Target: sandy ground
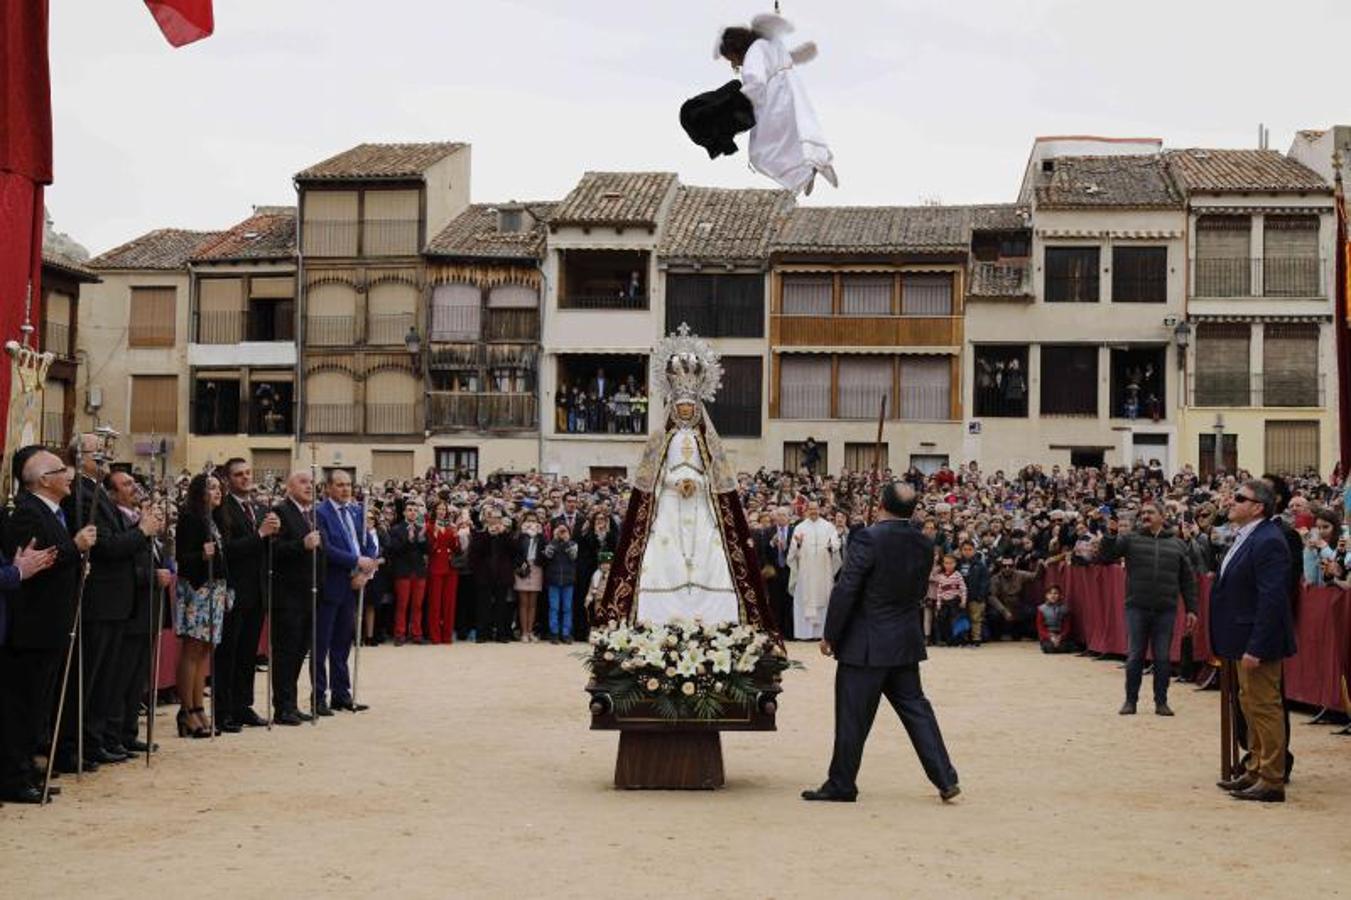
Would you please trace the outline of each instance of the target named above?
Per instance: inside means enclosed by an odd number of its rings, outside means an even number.
[[[789,674],[777,733],[724,736],[728,786],[716,793],[616,792],[611,786],[617,734],[588,731],[582,669],[566,648],[539,645],[378,648],[363,651],[363,696],[373,710],[324,720],[321,726],[248,731],[211,742],[176,739],[169,706],[159,712],[164,749],[149,772],[140,763],[105,768],[79,785],[65,777],[65,795],[47,809],[9,805],[0,810],[0,897],[310,896],[501,897],[738,896],[743,897],[997,895],[1323,894],[1351,891],[1351,739],[1296,723],[1297,776],[1284,807],[1237,803],[1213,788],[1217,765],[1217,694],[1173,690],[1177,718],[1117,717],[1122,675],[1115,663],[1041,656],[1030,644],[937,650],[923,672],[966,794],[960,803],[944,807],[926,781],[897,721],[884,706],[866,753],[857,805],[803,803],[797,792],[822,780],[830,749],[832,664],[797,644],[810,669]]]

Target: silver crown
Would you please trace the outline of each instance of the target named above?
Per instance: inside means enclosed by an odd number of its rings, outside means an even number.
[[[692,334],[687,323],[682,323],[676,332],[662,339],[654,349],[650,365],[650,384],[660,386],[665,402],[669,404],[685,401],[713,402],[721,385],[723,369],[718,356],[706,341]]]

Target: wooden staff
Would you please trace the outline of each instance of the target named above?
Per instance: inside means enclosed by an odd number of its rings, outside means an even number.
[[[212,588],[214,581],[214,568],[215,554],[221,551],[221,542],[213,520],[209,497],[209,483],[214,465],[208,458],[202,473],[207,477],[206,526],[207,534],[213,545],[213,555],[206,559],[208,576],[206,580],[209,622],[209,634],[208,677],[211,684],[210,725],[210,738],[213,742],[217,734],[217,698],[218,688],[216,677],[215,657],[216,653],[215,600],[215,593]]]
[[[157,583],[156,539],[152,537],[149,542],[150,582],[150,654],[149,679],[147,703],[146,767],[150,767],[152,754],[154,750],[154,729],[158,695],[158,683],[161,667],[161,655],[160,650],[164,592]],[[165,492],[162,532],[163,539],[167,539],[169,525],[168,506],[168,483],[165,472],[167,448],[167,439],[162,439],[158,444],[152,443],[150,481],[150,498],[152,503],[156,482],[154,470],[157,456],[160,469],[158,484]],[[161,554],[164,545],[161,541]]]
[[[1236,765],[1241,757],[1236,725],[1237,693],[1237,675],[1234,661],[1225,659],[1221,662],[1220,679],[1221,707],[1221,780],[1233,779]]]
[[[317,657],[318,547],[311,549],[311,628],[310,669],[311,691],[310,705],[311,724],[317,727],[319,716],[317,706],[318,702],[317,685],[318,663]],[[316,454],[316,444],[310,443],[311,459],[312,495],[308,518],[308,525],[311,532],[316,531],[316,505],[318,501],[318,488]]]
[[[877,432],[874,453],[872,477],[869,491],[867,524],[872,525],[874,518],[876,491],[877,486],[880,481],[880,467],[883,430],[887,401],[887,397],[885,393],[881,395]]]

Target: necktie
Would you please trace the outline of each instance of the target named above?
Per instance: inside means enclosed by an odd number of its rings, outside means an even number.
[[[63,528],[68,528],[68,523],[63,509],[58,506],[55,510],[55,515]]]
[[[236,498],[236,502],[238,502],[245,513],[250,523],[251,527],[257,528],[256,516],[251,503],[247,503]]]
[[[787,543],[787,528],[779,528],[779,542],[780,546],[778,552],[778,564],[780,568],[784,567],[786,563],[786,558],[784,548]]]
[[[357,533],[355,525],[355,514],[353,506],[339,508],[346,526],[353,551],[360,555],[362,547],[357,537]]]

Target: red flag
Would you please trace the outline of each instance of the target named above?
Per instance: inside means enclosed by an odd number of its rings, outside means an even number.
[[[146,4],[169,43],[175,47],[180,47],[211,35],[214,29],[212,0],[145,0]]]

